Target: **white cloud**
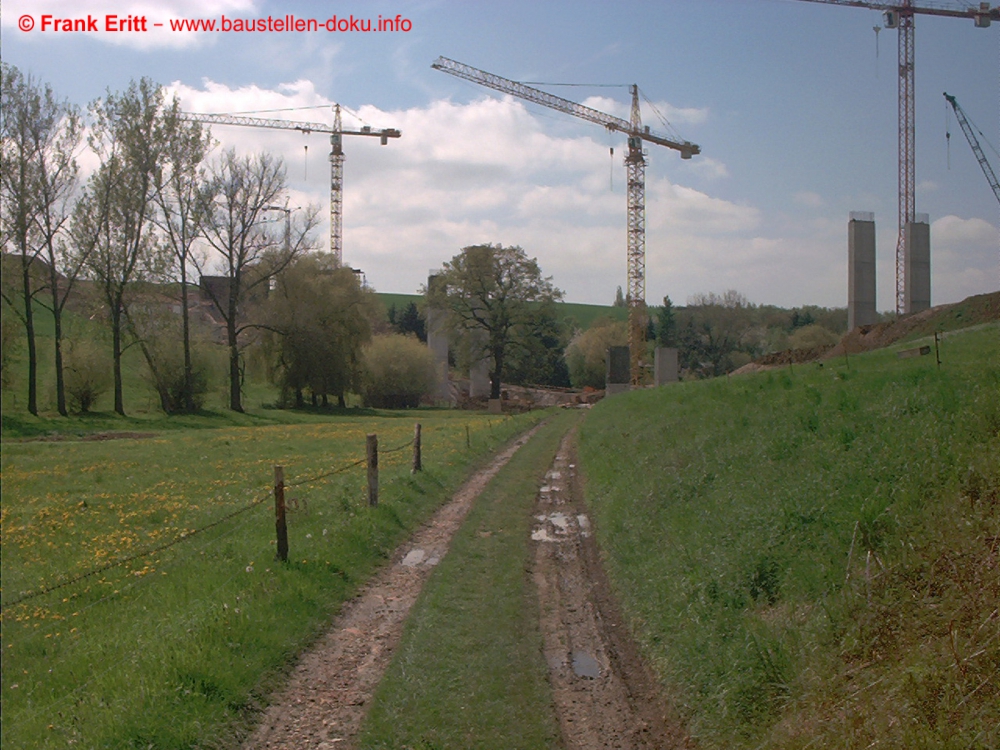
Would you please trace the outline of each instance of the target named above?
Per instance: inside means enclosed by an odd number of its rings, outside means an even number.
[[[822,197],[817,193],[809,191],[803,191],[794,194],[793,199],[795,202],[801,205],[812,208],[821,208],[825,203]]]

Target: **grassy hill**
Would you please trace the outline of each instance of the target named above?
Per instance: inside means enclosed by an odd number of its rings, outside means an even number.
[[[587,329],[595,319],[602,317],[610,317],[616,320],[627,320],[627,308],[577,303],[561,302],[556,304],[561,318],[571,320],[576,327],[582,330]],[[423,297],[419,295],[413,295],[382,293],[376,294],[387,310],[393,305],[400,311],[411,303],[417,304],[420,309],[423,304]]]
[[[701,748],[807,747],[980,748],[1000,746],[1000,570],[1000,324],[993,322],[943,337],[940,369],[933,356],[899,360],[895,348],[783,369],[630,393],[601,401],[582,426],[580,461],[607,566],[635,631],[665,687],[683,708]],[[916,346],[934,339],[911,340],[901,346]]]

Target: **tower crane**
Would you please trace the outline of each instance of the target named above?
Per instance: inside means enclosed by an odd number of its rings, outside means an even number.
[[[989,2],[980,2],[977,7],[950,8],[938,3],[918,5],[911,0],[900,0],[896,2],[870,2],[866,0],[805,0],[803,1],[872,9],[884,12],[885,27],[898,29],[898,219],[899,230],[896,249],[896,313],[901,314],[911,312],[905,309],[905,279],[906,267],[905,226],[915,220],[915,133],[914,80],[915,67],[914,44],[914,17],[918,14],[971,19],[977,28],[988,28],[993,20],[1000,21],[1000,7],[990,7]]]
[[[954,111],[957,119],[990,186],[996,198],[1000,203],[1000,183],[986,158],[964,111],[958,103],[955,97],[944,93],[943,95]]]
[[[440,56],[432,65],[433,68],[510,95],[584,119],[602,126],[611,132],[620,132],[627,135],[628,151],[625,160],[627,175],[627,294],[629,314],[630,381],[633,387],[640,385],[640,355],[643,347],[645,324],[645,160],[643,149],[644,141],[667,147],[679,152],[682,159],[688,159],[700,153],[700,147],[692,142],[671,139],[651,132],[648,126],[642,126],[637,86],[631,85],[632,102],[629,121],[537,89],[525,84],[507,79]]]
[[[314,132],[330,133],[331,146],[330,160],[331,166],[330,201],[330,251],[338,268],[343,261],[342,238],[343,182],[343,166],[345,157],[342,146],[343,135],[352,135],[378,137],[382,145],[387,145],[389,138],[400,138],[400,130],[391,128],[374,130],[369,126],[364,126],[359,130],[344,130],[342,126],[341,109],[339,104],[334,104],[334,124],[289,121],[277,119],[268,119],[228,114],[180,113],[181,120],[211,124],[240,126],[298,131],[307,134]]]

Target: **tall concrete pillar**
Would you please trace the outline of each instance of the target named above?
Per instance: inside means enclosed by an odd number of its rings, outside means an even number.
[[[488,397],[490,395],[491,385],[489,374],[492,361],[490,358],[484,358],[472,364],[469,375],[470,381],[470,385],[469,394],[470,398]]]
[[[436,373],[434,400],[440,404],[449,404],[451,400],[448,373],[448,352],[449,348],[447,330],[447,314],[445,310],[434,308],[429,305],[427,311],[427,344],[433,355]],[[428,278],[428,290],[432,290],[437,283],[438,276],[432,270]]]
[[[608,348],[606,356],[606,395],[611,395],[629,390],[631,381],[630,376],[630,365],[629,346],[613,346]]]
[[[930,248],[929,218],[927,214],[916,214],[914,222],[906,224],[904,238],[905,263],[904,270],[904,314],[916,313],[929,308],[931,303]]]
[[[875,324],[878,319],[876,305],[876,246],[874,212],[850,212],[848,228],[848,331],[858,326]]]
[[[656,347],[654,354],[654,382],[656,386],[660,386],[670,382],[675,382],[679,381],[678,349],[671,347]]]

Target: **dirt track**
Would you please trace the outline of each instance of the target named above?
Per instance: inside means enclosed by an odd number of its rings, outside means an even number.
[[[672,748],[691,748],[679,722],[673,721],[650,672],[644,667],[619,615],[600,566],[597,547],[584,513],[574,464],[571,435],[565,438],[538,494],[533,533],[535,547],[531,573],[538,590],[544,646],[564,746],[570,750]],[[356,738],[374,692],[397,647],[406,618],[432,568],[441,560],[476,497],[538,427],[517,439],[483,470],[474,475],[411,541],[399,549],[390,564],[352,600],[347,602],[327,633],[301,659],[284,690],[277,696],[243,749],[340,750],[357,747]]]
[[[643,664],[618,611],[602,569],[590,521],[583,506],[572,434],[566,436],[539,492],[532,536],[535,548],[532,575],[538,591],[544,649],[565,746],[571,750],[596,750],[603,747],[636,750],[691,747],[681,724],[672,717],[651,672]]]

